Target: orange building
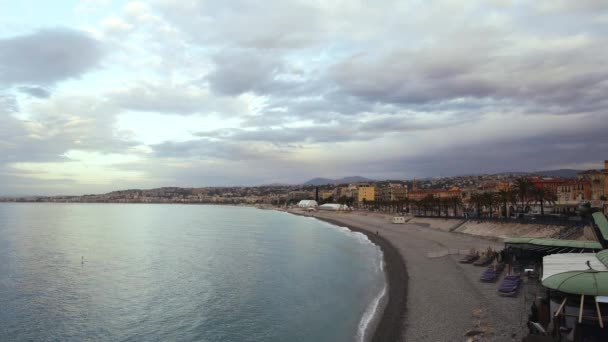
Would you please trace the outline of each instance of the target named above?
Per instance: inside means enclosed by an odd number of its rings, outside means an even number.
[[[418,201],[430,195],[436,198],[444,198],[457,197],[461,197],[461,191],[459,187],[454,187],[449,189],[417,189],[409,191],[408,196],[410,200]]]
[[[557,194],[557,198],[558,204],[580,203],[582,201],[591,199],[591,183],[587,180],[571,179],[573,180],[566,180],[563,184],[558,187]]]
[[[544,188],[554,193],[556,195],[558,191],[558,187],[566,183],[567,181],[563,179],[557,178],[549,178],[532,177],[530,180],[536,188]]]

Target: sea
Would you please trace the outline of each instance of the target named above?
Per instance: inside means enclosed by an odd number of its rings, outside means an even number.
[[[361,234],[308,217],[297,216],[277,211],[235,206],[153,204],[70,204],[48,203],[0,203],[0,341],[307,341],[314,342],[367,341],[373,333],[373,325],[387,291],[381,250]]]

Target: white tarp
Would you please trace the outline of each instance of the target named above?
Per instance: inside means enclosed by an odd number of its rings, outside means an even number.
[[[314,208],[318,206],[318,203],[314,200],[301,200],[298,204],[297,206],[301,208]]]
[[[318,208],[321,210],[331,210],[335,211],[342,210],[349,210],[349,207],[346,205],[339,204],[335,203],[327,203],[322,205]]]
[[[608,268],[596,257],[595,253],[566,253],[562,254],[554,254],[543,257],[543,270],[542,281],[553,275],[569,271],[583,271],[589,269],[585,262],[589,261],[592,268],[599,271],[608,271]]]

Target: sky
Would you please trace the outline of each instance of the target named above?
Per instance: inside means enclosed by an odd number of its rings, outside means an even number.
[[[397,179],[566,168],[599,168],[608,151],[608,0],[546,0],[426,1],[394,0],[362,1],[235,0],[231,1],[180,0],[130,1],[94,0],[68,1],[0,0],[0,195],[88,194],[123,189],[175,186],[193,187],[300,183],[315,177],[335,178],[358,175],[374,179]]]

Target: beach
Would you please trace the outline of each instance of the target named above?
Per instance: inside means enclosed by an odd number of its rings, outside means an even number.
[[[372,341],[466,341],[466,335],[476,334],[480,341],[518,341],[525,329],[525,314],[533,296],[524,292],[513,298],[499,297],[496,292],[497,283],[481,283],[478,278],[485,268],[461,264],[457,261],[463,256],[452,253],[473,249],[485,250],[489,247],[498,250],[502,249],[502,243],[495,240],[463,234],[453,233],[414,224],[391,224],[388,216],[368,213],[341,213],[320,211],[313,214],[316,218],[365,233],[371,241],[379,245],[384,253],[389,291],[389,296],[377,325]]]

